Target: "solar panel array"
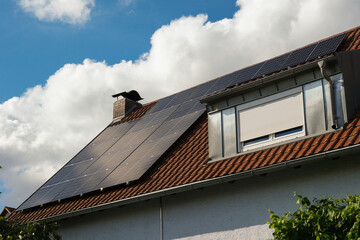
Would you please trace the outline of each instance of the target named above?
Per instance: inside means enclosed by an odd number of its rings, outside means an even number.
[[[343,34],[277,57],[243,69],[178,93],[162,99],[146,114],[142,118],[107,128],[101,133],[20,206],[18,209],[21,210],[60,200],[139,179],[205,111],[205,107],[199,101],[202,97],[234,85],[313,60],[317,58],[335,52],[345,35]]]
[[[346,33],[336,36],[305,47],[301,48],[289,53],[285,54],[251,66],[232,73],[228,75],[221,77],[223,84],[219,84],[219,86],[215,91],[221,90],[227,87],[242,83],[254,79],[256,79],[265,75],[287,69],[289,67],[293,67],[332,53],[335,52],[338,47],[344,38]]]

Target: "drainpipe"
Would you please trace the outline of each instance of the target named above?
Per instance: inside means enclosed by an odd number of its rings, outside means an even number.
[[[159,201],[160,205],[159,203],[160,217],[160,240],[163,240],[164,239],[163,232],[164,234],[163,227],[163,204],[162,197],[159,198]]]
[[[327,74],[325,70],[326,64],[327,63],[323,60],[322,60],[318,62],[318,65],[320,69],[322,75],[324,79],[325,79],[328,81],[330,90],[330,103],[332,111],[332,124],[333,122],[332,128],[334,129],[338,129],[338,124],[336,110],[335,101],[335,97],[334,82]]]

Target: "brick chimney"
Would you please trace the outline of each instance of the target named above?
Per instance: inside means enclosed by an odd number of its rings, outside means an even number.
[[[116,122],[121,120],[126,116],[130,114],[136,107],[142,106],[142,104],[137,101],[133,100],[128,97],[127,93],[123,92],[124,93],[117,94],[112,96],[118,98],[119,96],[123,96],[125,98],[118,99],[114,102],[113,113],[113,122]]]

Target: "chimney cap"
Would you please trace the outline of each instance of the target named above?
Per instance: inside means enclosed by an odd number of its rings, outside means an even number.
[[[137,101],[136,102],[143,99],[136,90],[132,90],[128,92],[123,92],[112,95],[113,98],[118,98],[119,96],[123,96],[125,98],[129,99],[133,101]]]

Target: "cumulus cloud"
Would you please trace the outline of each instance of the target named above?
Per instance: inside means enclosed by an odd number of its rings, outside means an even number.
[[[71,24],[80,24],[84,23],[88,21],[90,17],[91,8],[95,6],[95,0],[19,0],[18,3],[23,10],[33,14],[40,20],[53,22],[51,21],[57,21],[56,20]]]
[[[151,49],[135,62],[122,60],[117,64],[109,65],[105,62],[98,62],[86,59],[80,64],[66,64],[49,78],[45,86],[36,86],[28,90],[20,97],[14,97],[0,105],[0,163],[5,167],[1,170],[0,179],[10,191],[2,196],[2,202],[12,206],[17,206],[77,152],[111,121],[112,101],[111,95],[120,91],[137,89],[147,102],[211,79],[273,56],[359,25],[360,2],[356,0],[273,0],[239,0],[235,3],[240,7],[231,19],[225,19],[215,22],[208,21],[206,15],[183,17],[159,28],[151,37]]]

